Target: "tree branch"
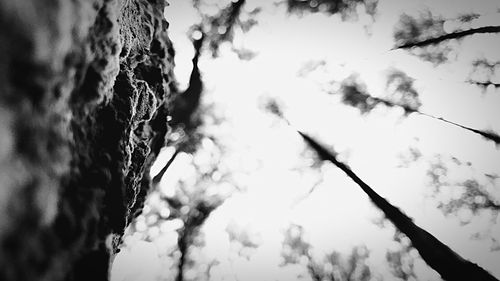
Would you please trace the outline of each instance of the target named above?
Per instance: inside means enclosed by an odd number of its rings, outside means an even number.
[[[454,32],[437,37],[428,39],[421,41],[406,43],[395,47],[392,49],[408,49],[416,47],[423,47],[440,43],[444,41],[453,39],[457,39],[471,35],[475,34],[488,33],[500,33],[500,26],[486,26],[484,27],[476,28],[467,30]]]
[[[468,80],[470,81],[466,81],[467,83],[475,85],[481,87],[485,88],[489,86],[493,86],[495,88],[500,88],[500,83],[496,83],[489,81],[484,82],[474,81]]]
[[[152,185],[155,186],[159,184],[163,176],[175,159],[180,151],[180,150],[177,149],[165,165],[159,173],[153,177],[152,181]]]

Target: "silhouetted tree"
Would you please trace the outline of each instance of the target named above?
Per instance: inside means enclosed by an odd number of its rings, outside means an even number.
[[[336,155],[332,153],[306,134],[299,131],[299,133],[310,147],[317,152],[321,158],[333,164],[341,170],[365,192],[377,208],[381,210],[387,219],[393,223],[396,228],[407,236],[411,240],[412,244],[418,251],[426,263],[440,274],[443,279],[448,280],[474,279],[477,280],[498,280],[478,265],[464,259],[443,243],[429,233],[412,222],[412,219],[407,216],[400,210],[391,204],[384,198],[379,195],[353,172],[350,167],[342,162],[338,161]]]

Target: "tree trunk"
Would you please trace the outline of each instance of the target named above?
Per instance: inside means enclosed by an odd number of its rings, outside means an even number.
[[[0,280],[107,280],[110,264],[118,249],[125,228],[141,209],[150,185],[149,168],[163,144],[167,128],[167,121],[173,62],[173,51],[166,32],[168,24],[163,18],[165,0],[1,0],[0,6]]]

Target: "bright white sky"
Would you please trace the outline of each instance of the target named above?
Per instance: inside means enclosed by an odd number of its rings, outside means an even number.
[[[354,246],[366,245],[370,251],[369,264],[375,277],[385,277],[390,281],[385,255],[388,249],[397,249],[398,245],[392,239],[395,230],[388,222],[383,229],[373,223],[382,217],[359,188],[333,166],[326,164],[318,171],[307,167],[308,160],[301,155],[305,145],[292,128],[260,109],[262,97],[275,97],[283,104],[285,113],[291,122],[325,144],[331,145],[352,168],[381,195],[413,217],[414,221],[464,257],[479,264],[500,278],[500,251],[490,251],[493,238],[500,239],[500,220],[485,212],[473,217],[468,213],[446,216],[439,210],[426,173],[439,154],[449,169],[448,181],[458,182],[473,178],[487,186],[486,174],[500,174],[500,150],[477,135],[432,119],[416,115],[404,118],[399,110],[379,107],[362,117],[357,110],[342,104],[337,96],[326,94],[326,90],[337,90],[341,81],[356,72],[365,83],[369,93],[376,96],[384,94],[387,71],[394,67],[413,77],[423,105],[420,110],[470,127],[500,131],[500,90],[491,88],[484,92],[465,83],[471,70],[470,64],[473,59],[485,57],[491,61],[500,60],[500,36],[476,35],[454,45],[457,55],[456,60],[435,67],[403,51],[388,51],[394,44],[392,33],[401,13],[416,15],[427,6],[435,15],[452,18],[461,13],[472,12],[486,15],[474,22],[473,27],[500,23],[500,15],[491,12],[500,8],[498,0],[464,1],[449,0],[445,1],[380,0],[375,22],[361,10],[357,21],[342,22],[339,16],[327,16],[319,13],[302,16],[286,16],[283,7],[274,7],[271,1],[249,0],[245,9],[263,6],[263,12],[257,16],[258,24],[248,33],[236,32],[234,44],[259,53],[250,61],[240,61],[229,45],[222,45],[219,59],[203,56],[200,66],[206,86],[205,102],[215,104],[217,112],[222,112],[226,119],[223,125],[212,128],[229,149],[220,165],[234,170],[235,180],[244,191],[235,193],[213,213],[202,228],[205,246],[193,253],[200,265],[215,259],[219,262],[211,269],[211,280],[310,280],[304,266],[280,267],[283,233],[292,224],[303,225],[307,240],[313,247],[313,255],[319,259],[333,250],[348,254]],[[168,276],[172,260],[162,256],[176,245],[176,221],[161,228],[154,243],[141,241],[141,235],[130,236],[123,251],[116,258],[113,270],[113,280],[154,280],[159,276]],[[170,23],[170,36],[176,49],[176,74],[181,86],[185,88],[191,68],[192,46],[186,35],[188,28],[200,19],[187,0],[172,0],[164,15]],[[162,191],[172,194],[177,180],[191,176],[190,155],[180,154],[162,182]],[[228,241],[227,225],[238,226],[260,245],[245,257],[237,255],[240,246]],[[419,280],[439,280],[438,275],[418,259],[415,270]],[[420,159],[406,166],[402,165],[401,155],[407,155],[411,146],[423,153]],[[326,61],[324,65],[302,77],[297,74],[310,61]],[[495,198],[500,199],[499,180],[494,187],[490,183],[489,188]],[[471,163],[471,167],[450,164],[451,157]],[[173,151],[167,148],[157,161],[165,163]],[[320,175],[324,180],[309,196],[305,197]],[[470,237],[479,231],[485,238],[475,240]],[[471,220],[463,226],[460,220]],[[456,196],[457,192],[450,192],[447,196]]]

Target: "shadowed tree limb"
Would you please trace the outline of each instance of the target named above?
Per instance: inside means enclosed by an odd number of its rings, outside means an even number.
[[[407,114],[412,113],[420,114],[421,115],[450,124],[469,131],[479,135],[489,140],[494,142],[498,146],[500,146],[500,136],[494,132],[491,132],[483,130],[476,129],[459,124],[448,120],[441,117],[437,117],[433,115],[422,112],[410,106],[404,104],[400,104],[386,99],[370,96],[369,94],[363,93],[358,93],[358,95],[362,95],[364,99],[370,100],[377,104],[383,104],[388,107],[398,107],[403,109]]]
[[[201,95],[203,91],[203,83],[198,66],[198,61],[201,54],[201,49],[206,36],[201,32],[201,37],[192,41],[193,46],[195,53],[192,59],[193,67],[190,77],[188,88],[174,100],[174,106],[172,110],[172,121],[168,124],[174,128],[181,125],[186,128],[194,129],[195,125],[192,124],[192,117],[194,113],[199,107]],[[162,169],[152,180],[152,185],[155,186],[159,184],[163,176],[182,149],[181,147],[177,147],[174,153]]]
[[[421,41],[406,43],[395,47],[391,50],[398,49],[408,49],[416,47],[423,47],[440,43],[444,41],[453,39],[457,39],[471,35],[475,34],[488,33],[500,33],[500,26],[486,26],[484,27],[476,28],[467,30],[454,32],[437,37],[428,39]]]
[[[394,106],[398,106],[403,108],[406,112],[411,113],[416,113],[437,120],[450,124],[469,131],[482,136],[483,137],[489,140],[494,142],[497,146],[500,146],[500,136],[494,132],[484,131],[486,130],[480,130],[465,126],[448,120],[441,117],[439,117],[416,110],[403,105],[393,104]]]
[[[481,87],[485,88],[489,86],[493,86],[495,88],[500,88],[500,83],[496,83],[489,81],[482,82],[476,81],[472,81],[470,80],[465,82],[467,83]]]
[[[413,223],[412,219],[407,216],[399,209],[391,204],[384,198],[379,195],[367,184],[354,173],[349,166],[337,160],[336,156],[306,134],[299,131],[298,132],[310,147],[324,160],[330,162],[340,169],[364,191],[375,205],[379,209],[383,212],[387,219],[393,223],[397,229],[403,233],[408,237],[423,259],[426,263],[440,274],[443,279],[448,280],[467,280],[490,281],[498,280],[485,270],[476,264],[469,261],[463,258],[431,234]]]
[[[163,176],[168,169],[171,165],[181,150],[177,149],[165,165],[159,173],[153,177],[152,181],[152,185],[155,186],[159,184]]]
[[[458,124],[451,121],[449,121],[440,117],[436,117],[428,114],[422,113],[418,113],[432,118],[434,118],[440,120],[449,124],[451,124],[470,131],[480,135],[487,139],[492,141],[496,143],[497,147],[498,146],[500,145],[500,136],[497,134],[493,132],[486,131],[474,129],[469,127]]]
[[[186,127],[193,127],[192,116],[199,107],[202,93],[203,93],[203,82],[198,65],[198,61],[202,51],[203,43],[205,39],[205,35],[201,32],[201,38],[192,40],[193,46],[195,53],[192,59],[193,66],[189,81],[189,85],[186,90],[175,97],[173,108],[171,110],[172,121],[168,124],[173,127],[176,127],[182,124]]]

